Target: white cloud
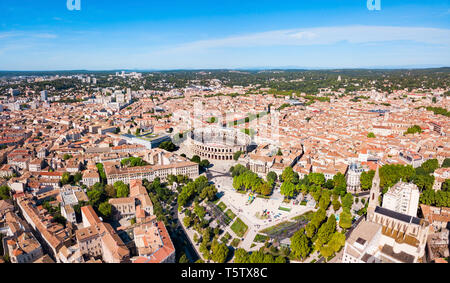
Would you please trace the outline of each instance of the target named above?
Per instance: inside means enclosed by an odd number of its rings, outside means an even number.
[[[33,33],[29,32],[13,31],[6,31],[8,32],[4,32],[0,33],[0,39],[5,39],[9,38],[22,39],[37,38],[46,39],[50,39],[57,38],[57,35],[49,33]]]
[[[40,33],[32,35],[33,37],[47,39],[51,39],[56,38],[58,37],[54,34],[44,33]]]
[[[15,37],[20,35],[20,33],[12,32],[1,32],[0,35],[0,39],[6,38]]]
[[[370,26],[345,26],[341,27],[325,27],[271,31],[216,39],[203,40],[182,44],[176,47],[165,50],[170,52],[175,51],[186,51],[200,49],[242,47],[275,46],[296,46],[319,45],[329,45],[344,41],[357,44],[360,43],[367,43],[397,41],[411,41],[428,44],[446,45],[450,45],[450,30],[446,29],[419,27]]]

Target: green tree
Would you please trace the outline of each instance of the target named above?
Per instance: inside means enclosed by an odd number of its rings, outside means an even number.
[[[192,219],[188,216],[187,216],[183,218],[183,223],[186,228],[189,228],[191,225]]]
[[[272,185],[271,187],[268,183],[264,182],[265,183],[261,183],[258,189],[259,193],[265,196],[267,196],[271,194],[272,192]]]
[[[446,191],[437,191],[435,194],[435,206],[440,207],[450,207],[450,192]]]
[[[239,176],[248,171],[248,169],[242,165],[240,164],[239,164],[235,166],[230,169],[232,176],[233,177]]]
[[[375,134],[373,132],[369,132],[371,133],[368,133],[367,137],[370,138],[376,138]]]
[[[261,251],[255,251],[254,253],[253,251],[249,258],[250,259],[250,263],[256,264],[260,263],[264,263],[264,253]]]
[[[347,184],[345,175],[339,172],[333,177],[333,181],[334,189],[336,193],[342,196],[344,196],[346,192]]]
[[[433,190],[424,190],[420,196],[420,202],[427,205],[434,205],[435,201],[435,191]]]
[[[9,187],[5,185],[4,185],[0,187],[0,199],[3,200],[11,199],[10,191],[11,191]]]
[[[214,240],[211,246],[211,257],[214,262],[219,263],[223,263],[226,261],[228,254],[229,250],[227,246],[226,245],[222,243],[218,243],[217,240]]]
[[[80,184],[78,183],[82,180],[82,176],[81,172],[77,172],[73,177],[73,180],[74,184]]]
[[[194,211],[196,215],[201,219],[199,220],[203,220],[204,217],[206,213],[205,208],[202,206],[201,206],[197,203],[194,208]]]
[[[409,128],[408,129],[404,134],[406,135],[409,134],[422,133],[422,130],[420,126],[416,125],[413,126]]]
[[[416,175],[413,180],[413,183],[418,186],[419,189],[423,191],[423,190],[427,190],[432,189],[435,179],[436,178],[432,175],[431,175],[425,174],[427,175]]]
[[[443,161],[442,168],[449,168],[450,166],[450,158],[447,158]]]
[[[63,186],[70,183],[71,179],[71,177],[70,173],[66,172],[64,172],[61,179],[61,183]]]
[[[216,187],[213,185],[209,185],[211,186],[208,186],[201,191],[200,195],[199,195],[201,200],[208,198],[209,201],[213,201],[216,197],[217,192],[218,192]]]
[[[420,167],[424,169],[425,173],[425,174],[429,174],[434,173],[435,170],[439,168],[439,164],[437,159],[432,159],[425,161]]]
[[[98,209],[102,216],[106,218],[110,218],[112,214],[112,206],[108,202],[104,202],[100,204]]]
[[[275,172],[271,171],[267,174],[266,180],[270,183],[273,183],[277,181],[278,180],[278,176]]]
[[[279,147],[277,154],[277,156],[283,156],[283,154],[280,148]]]
[[[101,184],[100,183],[96,183],[93,187],[93,189],[88,191],[87,194],[87,195],[89,199],[89,204],[94,207],[98,207],[100,203],[106,200],[106,194]]]
[[[266,264],[274,263],[274,259],[272,255],[270,254],[265,254],[264,256],[263,263]]]
[[[208,168],[210,166],[210,162],[207,160],[202,160],[199,164],[200,167],[204,168]]]
[[[312,218],[310,223],[312,223],[317,229],[321,224],[326,218],[326,212],[323,208],[319,208],[315,213]]]
[[[320,200],[321,194],[322,196],[323,189],[320,187],[316,187],[312,192],[311,194],[316,202],[319,202]]]
[[[121,161],[121,165],[125,167],[136,167],[145,166],[149,164],[141,158],[139,157],[131,157],[129,158],[124,159]]]
[[[335,212],[339,210],[341,207],[341,202],[340,204],[339,200],[333,200],[332,203],[333,209]]]
[[[326,190],[325,190],[321,195],[319,202],[319,207],[325,209],[323,210],[327,210],[330,204],[331,200],[331,195],[330,191]]]
[[[370,190],[372,186],[373,179],[375,175],[375,171],[373,170],[368,171],[370,172],[362,172],[362,173],[360,177],[360,181],[362,190]]]
[[[107,184],[107,180],[103,165],[104,164],[99,163],[97,164],[96,165],[96,166],[98,170],[99,176],[100,174],[100,179],[102,184]]]
[[[70,159],[74,157],[73,156],[69,154],[64,154],[63,158],[65,161]]]
[[[201,162],[201,158],[197,155],[194,155],[191,160],[192,162],[200,164],[199,163]]]
[[[295,190],[295,185],[290,182],[285,181],[281,186],[280,190],[282,195],[286,196],[284,197],[292,198],[294,196]]]
[[[324,224],[322,224],[317,233],[318,238],[317,238],[316,242],[316,246],[322,246],[329,242],[332,236],[336,229],[336,219],[332,214]]]
[[[118,182],[114,183],[114,187],[116,191],[116,194],[117,198],[124,198],[128,197],[130,192],[129,190],[129,186],[125,184],[121,181],[116,181]]]
[[[408,182],[412,181],[416,173],[415,169],[410,165],[404,166],[400,164],[388,164],[390,165],[385,165],[381,167],[379,172],[380,174],[380,186],[384,189],[390,188],[401,180]]]
[[[344,208],[348,208],[350,210],[352,207],[353,203],[354,199],[353,201],[353,196],[349,193],[347,193],[342,200],[342,205]]]
[[[344,208],[343,212],[340,215],[339,226],[344,229],[349,229],[352,225],[352,216],[350,211],[348,208]]]
[[[294,172],[292,167],[286,167],[282,173],[281,177],[284,182],[290,182],[292,183],[294,179]]]
[[[305,232],[308,238],[311,239],[312,239],[316,231],[316,229],[315,225],[310,222],[310,223],[307,224],[305,228]]]
[[[110,185],[106,185],[104,188],[106,194],[108,198],[115,198],[117,196],[116,189],[115,190],[114,186]]]
[[[297,258],[305,259],[310,253],[311,251],[310,242],[308,238],[303,229],[298,231],[291,237],[291,251],[293,255]]]
[[[235,153],[234,152],[233,159],[236,161],[238,161],[241,156],[244,152],[240,151],[239,151]]]
[[[171,141],[167,141],[162,143],[159,145],[159,148],[163,149],[167,151],[172,152],[176,150],[177,148],[175,144]]]
[[[329,243],[328,244],[333,250],[335,253],[339,251],[345,244],[346,239],[345,235],[339,232],[335,232],[332,237]]]
[[[327,258],[331,256],[332,254],[333,256],[333,250],[330,246],[326,245],[321,247],[320,248],[320,254],[325,258]]]
[[[183,254],[180,258],[178,262],[182,264],[184,264],[189,263],[189,259],[187,258],[186,254]]]
[[[308,181],[316,185],[323,186],[321,185],[325,184],[325,176],[321,173],[312,173],[308,175]]]
[[[236,250],[234,256],[234,263],[250,263],[250,257],[248,253],[248,252],[241,248],[240,248]]]
[[[446,179],[445,182],[443,182],[441,190],[444,191],[449,192],[450,186],[450,179]]]

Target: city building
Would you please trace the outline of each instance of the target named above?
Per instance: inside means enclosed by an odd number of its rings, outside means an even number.
[[[109,263],[122,263],[129,262],[130,258],[130,252],[126,246],[110,224],[104,223],[100,220],[91,206],[86,206],[81,208],[84,229],[82,228],[76,231],[76,239],[81,253],[90,257],[96,257],[101,256],[104,262]]]
[[[347,191],[352,193],[356,193],[360,192],[361,188],[360,178],[362,173],[364,170],[360,163],[352,163],[349,167],[348,169],[346,179],[347,177]]]
[[[48,91],[44,90],[40,92],[41,100],[41,101],[45,101],[45,103],[48,99]]]
[[[414,183],[409,183],[399,182],[391,188],[388,191],[383,197],[383,202],[382,207],[393,211],[412,216],[416,217],[417,215],[418,206],[420,194],[418,187]]]
[[[358,226],[352,231],[345,244],[342,260],[343,263],[410,263],[425,262],[425,248],[430,228],[430,223],[424,219],[420,219],[416,217],[404,214],[385,208],[379,206],[380,188],[380,184],[379,169],[377,169],[370,193],[369,202],[366,219],[358,224]]]

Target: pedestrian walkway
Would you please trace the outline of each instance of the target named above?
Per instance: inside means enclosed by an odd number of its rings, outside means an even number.
[[[245,236],[245,237],[244,241],[239,246],[247,251],[249,251],[251,248],[252,243],[253,245],[253,239],[254,241],[256,234],[257,236],[258,231],[254,229],[249,229],[249,230]]]

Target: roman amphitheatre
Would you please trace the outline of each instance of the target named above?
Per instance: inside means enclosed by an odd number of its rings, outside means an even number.
[[[247,135],[235,129],[230,129],[215,127],[209,127],[207,128],[197,129],[191,132],[188,138],[188,143],[192,153],[206,159],[213,160],[232,160],[235,153],[240,151],[247,154],[252,139]]]

